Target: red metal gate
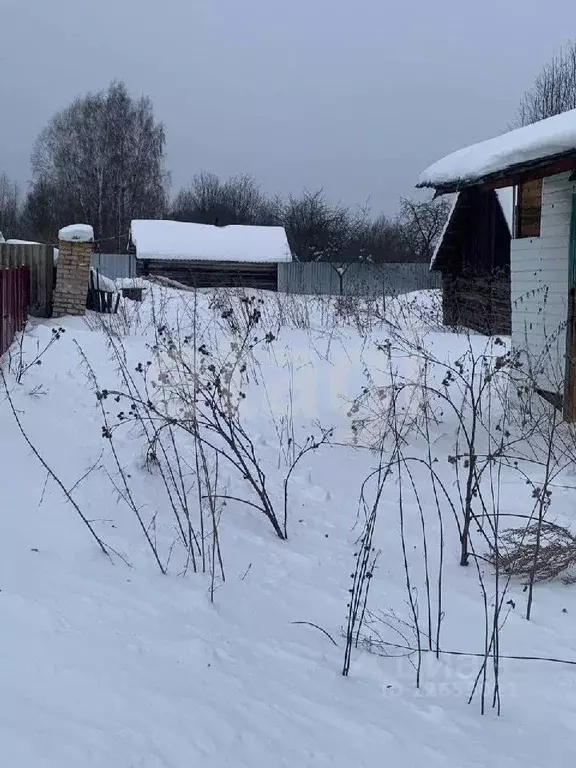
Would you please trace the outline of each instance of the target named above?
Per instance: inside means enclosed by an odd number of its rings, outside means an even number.
[[[11,344],[16,333],[24,329],[27,319],[29,299],[29,272],[28,267],[17,267],[19,268],[0,269],[0,357],[4,354]]]

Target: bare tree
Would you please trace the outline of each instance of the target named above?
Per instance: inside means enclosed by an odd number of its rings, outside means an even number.
[[[146,97],[132,98],[123,82],[113,82],[106,91],[92,93],[77,99],[68,107],[54,116],[38,137],[32,157],[34,179],[27,207],[33,219],[32,226],[39,230],[49,230],[54,237],[58,227],[74,219],[93,224],[97,238],[116,239],[119,248],[124,248],[131,218],[157,218],[165,211],[168,176],[164,168],[165,135],[164,126],[156,121],[151,101]],[[51,197],[55,201],[52,208],[47,200]]]
[[[194,177],[189,187],[182,188],[176,196],[172,205],[172,218],[176,220],[210,224],[214,224],[222,212],[223,204],[220,178],[214,173],[202,172]]]
[[[281,216],[293,254],[300,261],[319,261],[346,262],[358,260],[358,246],[359,220],[345,206],[329,204],[322,190],[313,192],[306,191],[299,197],[290,196],[282,206]]]
[[[26,238],[46,243],[55,242],[59,228],[64,225],[66,221],[73,221],[75,216],[75,205],[70,195],[64,186],[59,186],[45,179],[38,179],[29,190],[24,203],[22,215],[22,232]]]
[[[277,215],[274,203],[267,200],[255,180],[250,175],[240,175],[228,179],[223,186],[225,203],[238,224],[259,224],[263,225],[278,224]]]
[[[389,219],[384,213],[373,219],[367,206],[354,211],[340,204],[332,205],[326,199],[323,190],[314,192],[305,191],[300,197],[290,197],[281,207],[281,219],[286,229],[292,252],[299,261],[326,261],[335,263],[370,262],[375,263],[425,261],[430,257],[447,215],[449,204],[443,200],[421,203],[403,199],[400,215]]]
[[[433,256],[434,248],[440,237],[450,209],[450,201],[444,198],[439,198],[429,201],[417,202],[411,199],[401,198],[400,205],[399,223],[405,243],[405,248],[412,257],[406,260],[417,262],[429,262]]]
[[[519,106],[514,123],[516,127],[527,125],[554,115],[576,108],[576,40],[569,43],[564,47],[546,63],[535,79],[531,88],[524,93]]]
[[[0,172],[0,231],[6,237],[15,237],[19,234],[20,214],[20,199],[19,190],[17,184],[11,181],[6,174]]]
[[[400,263],[411,261],[413,257],[408,248],[402,225],[397,218],[391,219],[382,214],[375,219],[366,221],[365,226],[360,228],[359,239],[359,250],[362,260],[374,263],[385,263],[389,262]]]
[[[376,263],[425,261],[429,260],[448,213],[449,204],[444,200],[417,203],[411,200],[402,200],[400,214],[392,219],[383,214],[373,219],[367,206],[354,210],[339,203],[329,203],[322,189],[311,192],[306,190],[299,196],[290,195],[287,200],[267,197],[252,176],[240,175],[223,180],[213,173],[204,171],[194,176],[190,184],[179,191],[172,204],[171,217],[176,220],[224,226],[235,224],[244,225],[284,225],[292,252],[298,261],[323,261],[339,264],[362,262]]]
[[[233,224],[248,225],[264,225],[277,223],[274,204],[266,199],[257,183],[251,176],[245,175],[234,176],[223,182],[215,173],[202,172],[194,177],[190,185],[180,190],[174,201],[172,208],[172,217],[177,220],[225,226]]]

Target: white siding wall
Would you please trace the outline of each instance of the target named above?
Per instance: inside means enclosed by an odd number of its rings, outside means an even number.
[[[573,189],[575,185],[569,181],[570,172],[543,179],[541,238],[513,239],[511,249],[512,342],[515,348],[528,351],[533,364],[538,361],[536,376],[538,386],[561,394],[563,390],[568,288],[570,228]]]

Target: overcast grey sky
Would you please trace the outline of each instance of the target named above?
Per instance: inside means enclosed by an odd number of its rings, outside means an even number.
[[[84,92],[106,87],[112,78],[123,79],[134,94],[148,94],[167,130],[168,162],[175,189],[203,168],[224,175],[251,172],[268,192],[284,194],[323,187],[331,198],[355,206],[370,198],[372,209],[394,213],[399,195],[411,194],[417,175],[426,165],[459,146],[489,137],[507,127],[521,96],[543,63],[576,31],[575,0],[490,0],[472,3],[465,0],[79,0],[0,0],[0,168],[25,186],[30,177],[29,158],[34,138],[53,113]]]

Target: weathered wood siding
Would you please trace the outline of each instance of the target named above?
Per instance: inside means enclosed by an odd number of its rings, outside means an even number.
[[[541,233],[541,214],[543,179],[536,179],[519,185],[517,193],[517,204],[516,229],[515,236],[520,238],[529,237],[540,237]]]
[[[456,276],[444,273],[442,283],[443,323],[447,326],[468,328],[484,335],[511,335],[511,295],[510,276],[506,270],[485,276]]]
[[[573,191],[575,184],[569,180],[570,174],[565,173],[544,179],[542,194],[542,213],[540,238],[513,239],[511,259],[512,331],[512,341],[515,348],[527,351],[535,371],[537,386],[562,395],[564,378],[568,289],[570,229]]]
[[[137,275],[145,277],[149,275],[169,278],[185,285],[199,288],[212,287],[243,287],[277,291],[277,263],[247,263],[173,260],[159,259],[137,259]]]
[[[16,244],[0,243],[0,268],[6,268],[26,266],[28,270],[30,284],[29,295],[29,314],[38,317],[50,317],[52,312],[52,305],[54,285],[54,251],[52,246],[32,244]]]

